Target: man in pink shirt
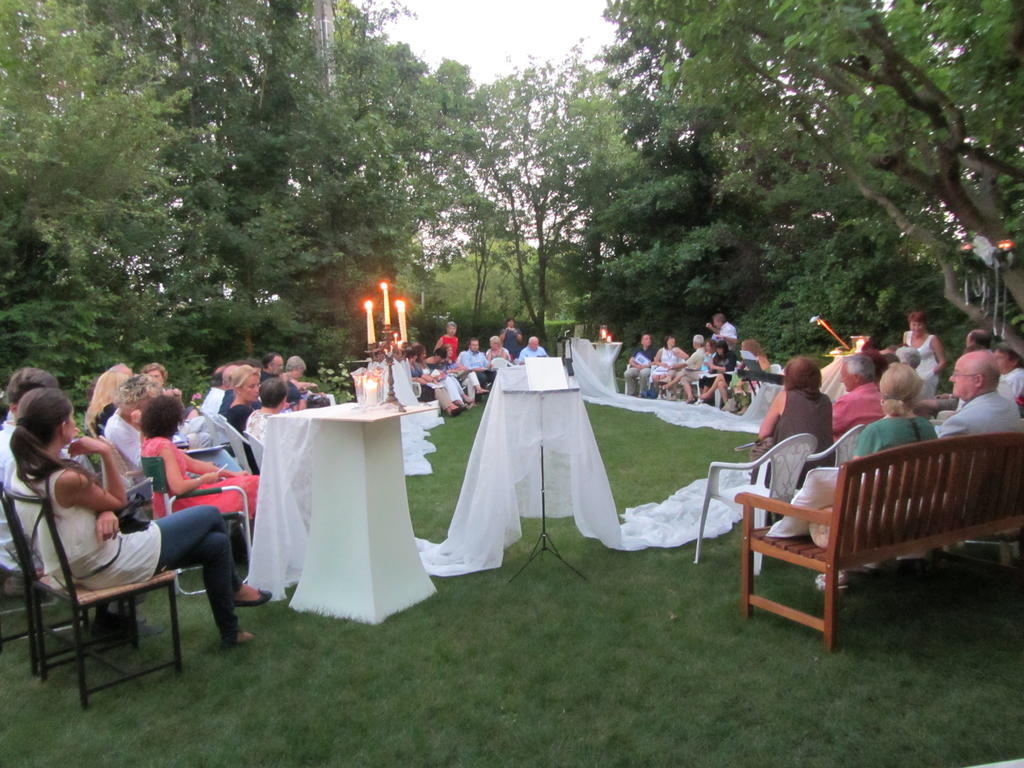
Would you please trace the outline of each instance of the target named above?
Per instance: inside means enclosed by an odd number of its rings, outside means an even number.
[[[848,392],[836,400],[832,407],[833,421],[833,441],[837,439],[854,426],[873,422],[882,418],[881,393],[875,381],[876,375],[874,363],[867,355],[855,354],[845,358],[841,375],[841,379]]]

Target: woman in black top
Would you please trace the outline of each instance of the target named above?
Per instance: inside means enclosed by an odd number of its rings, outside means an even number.
[[[701,377],[700,384],[706,390],[700,399],[703,403],[712,403],[716,392],[721,390],[723,403],[730,395],[728,381],[737,366],[737,359],[734,353],[730,350],[727,342],[720,339],[715,342],[715,353],[707,363],[709,374]]]

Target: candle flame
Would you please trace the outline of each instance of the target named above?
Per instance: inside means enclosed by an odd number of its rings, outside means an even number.
[[[373,309],[373,302],[370,300],[366,300],[363,305],[365,310],[370,311]]]
[[[385,280],[380,283],[380,288],[382,291],[387,290],[388,284]]]
[[[400,311],[401,311],[405,309],[405,301],[399,299],[395,301],[396,308]]]

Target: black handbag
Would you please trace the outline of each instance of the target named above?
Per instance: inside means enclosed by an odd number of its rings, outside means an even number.
[[[136,493],[129,500],[128,504],[114,512],[118,519],[120,532],[126,534],[139,532],[147,530],[151,522],[144,509],[150,502],[140,494]]]

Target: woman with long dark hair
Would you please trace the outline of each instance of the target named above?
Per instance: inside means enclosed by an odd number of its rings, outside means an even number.
[[[140,532],[121,534],[115,510],[126,505],[125,488],[109,444],[94,438],[75,439],[77,430],[70,401],[59,389],[41,389],[28,393],[19,404],[18,421],[11,438],[11,449],[18,466],[13,489],[23,494],[50,497],[60,538],[77,584],[92,590],[147,580],[158,571],[201,564],[207,595],[224,648],[251,641],[253,635],[239,628],[234,608],[264,604],[271,595],[242,583],[235,571],[228,532],[224,521],[214,506],[192,507],[156,521]],[[60,566],[45,526],[36,527],[38,505],[18,502],[17,510],[27,534],[36,529],[39,553],[47,574],[60,574]],[[62,457],[65,447],[69,456],[98,455],[104,464],[105,486],[79,465]]]

